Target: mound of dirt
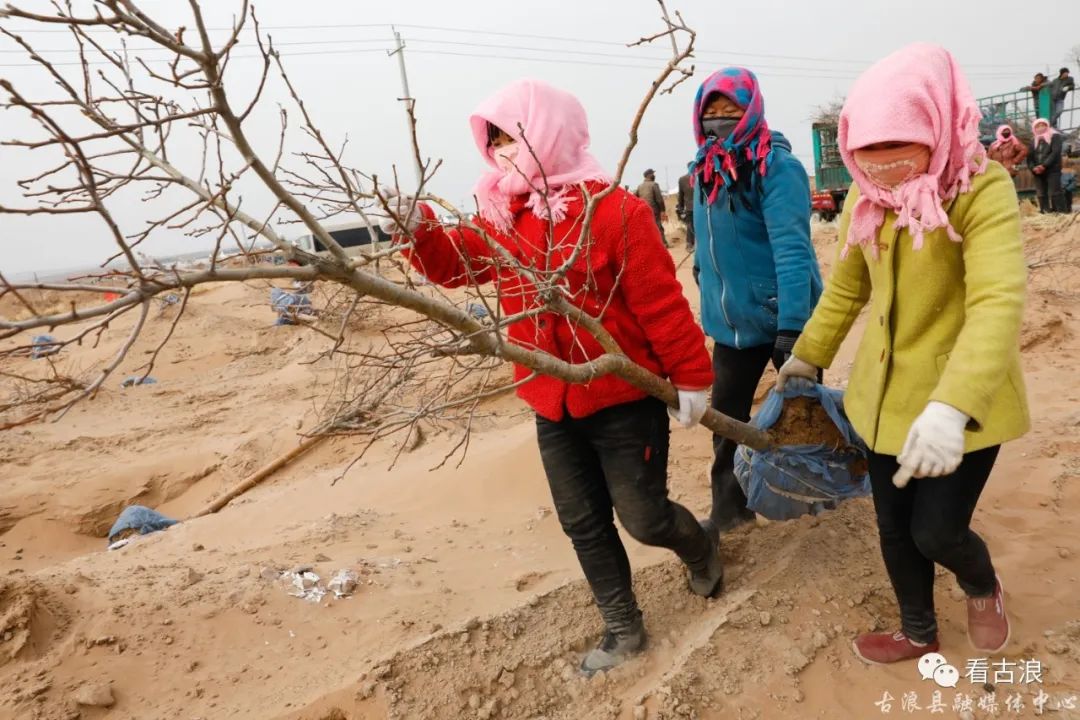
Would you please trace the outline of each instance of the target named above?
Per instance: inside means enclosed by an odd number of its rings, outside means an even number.
[[[238,720],[680,720],[790,720],[876,717],[885,691],[902,717],[901,696],[916,689],[924,709],[932,689],[911,668],[867,668],[850,653],[851,639],[860,632],[898,628],[897,602],[882,564],[873,507],[868,498],[853,500],[822,516],[745,525],[720,540],[726,570],[724,595],[708,601],[689,593],[683,565],[668,552],[623,535],[650,639],[648,651],[624,667],[589,680],[576,672],[582,654],[600,638],[603,622],[552,504],[529,410],[509,394],[486,399],[474,421],[464,464],[443,461],[458,440],[457,416],[424,431],[424,442],[399,458],[395,442],[380,444],[353,466],[366,438],[331,439],[217,515],[200,518],[108,553],[100,539],[123,506],[137,500],[174,517],[186,517],[239,480],[246,470],[295,446],[298,429],[311,429],[342,373],[320,354],[334,341],[296,327],[272,327],[265,283],[198,290],[153,369],[160,385],[122,391],[114,382],[59,421],[0,434],[0,719],[59,720],[109,718],[234,718]],[[1023,346],[1034,426],[1030,435],[1006,446],[975,515],[975,528],[994,548],[994,562],[1007,584],[1016,640],[1004,656],[1042,661],[1045,692],[1057,700],[1080,688],[1080,629],[1077,611],[1080,479],[1080,394],[1073,381],[1080,340],[1074,308],[1080,293],[1080,221],[1066,229],[1039,219],[1025,222],[1026,250],[1033,264]],[[672,429],[670,494],[696,514],[707,513],[712,497],[702,475],[714,457],[709,432]],[[291,595],[276,581],[282,570],[310,564],[325,581],[341,568],[357,569],[363,585],[353,596],[312,603]],[[962,666],[967,655],[965,594],[942,569],[936,599],[943,652]],[[789,442],[814,442],[842,450],[841,438],[821,408],[795,401],[775,431]],[[98,346],[74,347],[59,359],[83,370],[111,361],[133,320],[121,320]],[[379,318],[356,312],[357,351],[386,342],[383,332],[410,319],[387,307]],[[122,376],[146,362],[169,330],[173,313],[154,310]],[[829,371],[829,381],[843,388],[869,313],[863,313]],[[814,239],[826,269],[836,256],[836,224],[814,223]],[[696,307],[689,254],[676,247],[680,279]],[[0,369],[23,375],[43,371],[39,361],[13,356]],[[447,385],[446,400],[483,386]],[[755,394],[764,400],[775,376],[769,370]],[[78,706],[79,699],[110,702],[113,707]],[[956,692],[982,692],[964,679]],[[487,388],[506,380],[493,370]]]
[[[13,660],[41,656],[46,652],[60,623],[59,613],[51,605],[43,589],[33,583],[9,579],[0,579],[0,667]]]

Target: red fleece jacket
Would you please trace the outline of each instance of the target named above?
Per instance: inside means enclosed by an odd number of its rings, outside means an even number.
[[[664,247],[651,210],[645,203],[619,188],[599,202],[591,227],[591,245],[580,253],[562,281],[571,303],[598,318],[630,359],[683,389],[709,388],[714,377],[704,337],[683,294],[671,256]],[[407,253],[412,265],[434,283],[447,287],[498,282],[502,313],[509,317],[540,305],[535,286],[496,255],[480,234],[467,228],[439,225],[431,208],[420,205],[424,220],[414,232],[414,248]],[[571,192],[565,220],[552,227],[525,208],[525,196],[512,202],[513,232],[504,236],[482,220],[477,223],[525,267],[554,270],[572,256],[584,216],[584,196],[577,188]],[[611,406],[640,399],[647,395],[614,375],[597,378],[585,384],[573,385],[542,374],[519,387],[516,393],[543,417],[558,422],[567,411],[577,419]],[[512,324],[507,331],[512,343],[542,350],[571,363],[584,363],[605,353],[599,343],[586,331],[558,313],[544,313]],[[527,378],[531,371],[515,364],[515,381]],[[589,193],[597,194],[605,185],[588,182]],[[554,249],[550,254],[545,251],[550,236]]]

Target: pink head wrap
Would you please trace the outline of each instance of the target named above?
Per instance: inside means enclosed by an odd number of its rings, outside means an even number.
[[[979,140],[980,112],[967,81],[951,54],[942,47],[918,42],[901,49],[872,66],[857,79],[845,103],[839,120],[838,139],[842,157],[861,193],[853,209],[845,250],[859,246],[872,246],[876,255],[876,239],[888,209],[897,212],[896,228],[909,228],[915,249],[921,249],[925,233],[944,227],[953,241],[963,240],[951,225],[943,205],[970,188],[972,177],[986,171],[987,155]],[[852,151],[880,142],[922,143],[931,149],[928,172],[890,190],[877,186],[857,167]]]
[[[996,139],[990,145],[989,150],[993,151],[1007,144],[1019,144],[1020,142],[1012,128],[1007,124],[1003,124],[998,127],[995,134]],[[1010,131],[1010,135],[1007,139],[1004,134],[1006,130]]]
[[[551,220],[556,223],[565,219],[568,202],[567,194],[571,187],[587,180],[610,181],[600,164],[588,151],[590,141],[585,111],[579,101],[570,94],[537,80],[523,79],[510,84],[483,102],[470,118],[471,129],[478,148],[494,171],[482,175],[474,189],[481,216],[506,233],[512,226],[510,199],[523,194],[529,194],[527,206],[536,216],[546,218],[550,207]],[[520,148],[514,160],[517,169],[503,174],[493,159],[488,138],[488,123],[504,131],[519,143]],[[545,200],[545,179],[548,192]]]
[[[1033,122],[1032,126],[1033,136],[1033,143],[1037,145],[1041,141],[1048,143],[1052,141],[1055,130],[1047,119],[1043,118],[1039,118]]]

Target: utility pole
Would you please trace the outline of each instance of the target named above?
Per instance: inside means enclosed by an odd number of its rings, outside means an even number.
[[[392,28],[394,36],[395,46],[393,51],[388,52],[389,56],[397,55],[403,96],[398,99],[405,103],[407,126],[407,136],[410,140],[409,144],[412,145],[411,139],[413,134],[413,112],[415,105],[415,101],[411,96],[409,88],[404,55],[405,45],[399,32]],[[419,159],[412,152],[417,185],[419,187],[423,178],[423,169]]]

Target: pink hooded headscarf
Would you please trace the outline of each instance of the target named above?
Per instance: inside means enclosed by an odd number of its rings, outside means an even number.
[[[998,127],[995,134],[995,139],[989,147],[989,151],[994,151],[1006,144],[1020,144],[1020,140],[1017,138],[1016,134],[1008,124],[1003,124]],[[1010,135],[1007,139],[1004,134],[1006,130],[1010,131]]]
[[[1033,139],[1033,144],[1038,145],[1040,141],[1051,143],[1054,135],[1057,131],[1052,126],[1049,121],[1044,118],[1039,118],[1032,123]]]
[[[853,247],[870,246],[877,252],[877,234],[884,222],[886,209],[897,212],[896,228],[909,228],[915,249],[921,249],[925,233],[944,227],[953,242],[963,240],[950,224],[944,205],[970,189],[972,177],[986,171],[987,155],[979,140],[980,112],[968,82],[950,52],[939,46],[919,42],[901,49],[872,66],[857,79],[845,103],[839,120],[838,139],[842,157],[861,193],[853,210],[844,254]],[[932,152],[927,172],[891,190],[879,187],[857,167],[852,151],[880,142],[909,142],[927,145]]]
[[[590,141],[585,111],[579,101],[570,94],[537,80],[523,79],[510,84],[483,102],[469,119],[477,148],[494,170],[482,176],[474,189],[481,215],[503,232],[510,231],[513,221],[510,206],[511,198],[528,193],[527,208],[539,217],[546,219],[550,207],[552,222],[557,223],[565,219],[568,203],[568,194],[574,185],[589,180],[611,181],[600,164],[588,151]],[[520,148],[514,160],[517,169],[506,173],[498,169],[489,146],[488,122],[504,131],[519,143]],[[548,192],[544,200],[545,178]]]

